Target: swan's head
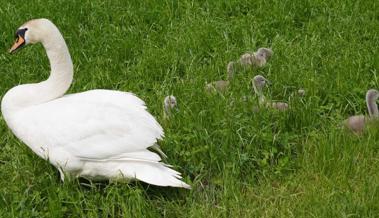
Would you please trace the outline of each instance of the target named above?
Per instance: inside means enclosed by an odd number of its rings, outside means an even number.
[[[9,51],[11,53],[13,53],[23,47],[24,47],[29,44],[34,44],[40,42],[42,42],[50,37],[57,31],[59,32],[55,25],[49,20],[47,19],[41,18],[43,19],[37,19],[31,20],[27,22],[18,28],[15,34],[16,40],[15,42]]]
[[[256,53],[256,57],[259,59],[263,59],[267,60],[270,59],[271,55],[272,57],[273,51],[269,48],[259,48]]]
[[[267,83],[269,84],[270,83],[266,78],[261,75],[258,75],[254,77],[252,82],[253,84],[254,90],[257,91],[261,91],[266,84]]]
[[[177,105],[177,101],[175,96],[169,95],[171,96],[166,96],[164,100],[164,107],[166,111],[167,113],[167,111],[172,109],[176,107]]]

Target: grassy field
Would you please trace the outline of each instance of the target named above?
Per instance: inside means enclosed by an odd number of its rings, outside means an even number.
[[[15,30],[28,19],[43,17],[51,19],[61,30],[70,49],[75,67],[75,81],[69,92],[77,92],[98,88],[114,89],[133,92],[146,101],[150,112],[155,115],[165,129],[166,137],[160,144],[168,156],[167,162],[183,173],[185,181],[193,186],[192,190],[153,187],[143,183],[93,183],[81,179],[62,183],[55,168],[34,154],[10,132],[2,118],[0,122],[0,217],[379,217],[379,132],[373,128],[360,138],[340,129],[340,122],[352,114],[367,114],[364,96],[369,88],[379,88],[379,2],[374,0],[345,1],[307,0],[279,1],[249,0],[181,1],[167,0],[133,1],[115,0],[108,3],[98,0],[68,1],[58,0],[12,1],[0,0],[0,96],[16,84],[36,82],[46,79],[49,73],[48,61],[41,45],[31,46],[12,56],[6,52],[13,42]],[[264,68],[238,72],[231,84],[230,90],[226,94],[205,95],[204,82],[225,79],[227,61],[238,59],[241,54],[260,47],[272,47],[275,55]],[[284,113],[272,111],[253,112],[252,107],[258,103],[251,90],[250,79],[259,73],[272,81],[267,94],[271,99],[288,101],[292,109]],[[164,96],[172,94],[178,98],[179,110],[170,121],[163,121],[162,103]],[[306,89],[306,96],[302,99],[295,94],[298,88]]]

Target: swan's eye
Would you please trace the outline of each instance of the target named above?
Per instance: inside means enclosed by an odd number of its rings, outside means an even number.
[[[25,38],[25,34],[28,29],[29,28],[23,28],[25,29],[21,29],[17,30],[15,35],[17,36],[15,37],[20,37]]]

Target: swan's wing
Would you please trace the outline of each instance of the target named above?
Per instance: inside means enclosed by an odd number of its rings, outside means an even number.
[[[54,149],[59,148],[69,152],[79,158],[84,159],[93,159],[100,160],[118,158],[123,158],[123,154],[130,154],[134,157],[138,157],[138,153],[155,144],[157,140],[164,136],[162,128],[151,114],[147,112],[143,101],[131,93],[103,90],[94,90],[86,92],[65,96],[56,100],[42,104],[27,108],[17,113],[15,118],[20,125],[16,131],[18,136],[35,151],[37,146],[45,146],[49,149]],[[154,160],[161,160],[155,153],[149,152],[151,156],[147,159]]]

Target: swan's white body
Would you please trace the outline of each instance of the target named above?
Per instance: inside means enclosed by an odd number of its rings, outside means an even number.
[[[180,180],[180,174],[161,162],[160,156],[148,150],[149,147],[154,147],[157,140],[163,137],[163,129],[151,114],[146,111],[145,103],[133,94],[125,92],[108,90],[93,90],[76,94],[64,95],[72,82],[73,74],[73,65],[65,42],[59,31],[53,23],[45,19],[31,20],[20,28],[28,28],[29,34],[25,36],[25,41],[32,43],[41,42],[46,50],[51,66],[51,74],[48,80],[34,84],[19,85],[8,91],[2,99],[1,107],[4,119],[9,127],[16,136],[26,144],[40,157],[47,160],[60,170],[62,180],[64,176],[63,172],[76,176],[86,177],[92,179],[137,179],[154,185],[190,188],[190,186]]]

